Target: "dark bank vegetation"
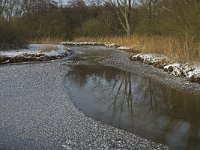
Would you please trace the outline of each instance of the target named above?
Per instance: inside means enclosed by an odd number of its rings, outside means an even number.
[[[133,47],[133,48],[144,51],[153,51],[167,54],[178,58],[182,56],[188,60],[200,60],[200,0],[124,0],[120,1],[116,0],[69,0],[67,4],[63,6],[62,1],[46,0],[0,0],[0,42],[3,43],[24,43],[32,41],[38,41],[49,42],[46,39],[72,40],[73,40],[79,37],[102,41],[109,41]],[[1,44],[0,49],[4,46]]]

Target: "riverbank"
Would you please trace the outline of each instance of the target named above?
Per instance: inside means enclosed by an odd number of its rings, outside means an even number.
[[[137,54],[134,54],[129,58],[133,61],[139,61],[139,62],[154,66],[155,67],[163,70],[176,77],[186,77],[189,81],[200,84],[200,64],[179,63],[171,59],[164,55],[158,54],[150,54],[141,53]]]
[[[69,46],[73,46],[71,45],[78,46],[88,45],[97,46],[102,46],[111,47],[115,48],[119,50],[124,50],[129,52],[130,53],[129,56],[130,60],[134,61],[138,61],[146,64],[151,65],[157,68],[162,69],[172,75],[176,77],[184,77],[191,82],[197,83],[200,84],[200,64],[198,63],[182,63],[178,62],[174,59],[170,58],[163,54],[153,53],[138,53],[140,52],[133,49],[133,48],[121,45],[121,46],[114,43],[102,42],[62,42],[61,44]]]
[[[196,62],[196,63],[192,62],[188,63],[181,63],[175,59],[171,58],[164,54],[159,54],[159,52],[155,53],[140,53],[140,51],[126,45],[120,45],[115,43],[107,42],[99,42],[101,41],[93,42],[88,42],[87,40],[83,42],[61,42],[61,43],[57,45],[49,44],[30,44],[28,49],[17,50],[7,51],[1,51],[0,54],[0,64],[15,63],[19,62],[40,61],[45,61],[52,60],[65,57],[73,53],[72,52],[72,51],[66,47],[73,46],[103,46],[120,50],[124,50],[129,52],[129,56],[130,60],[134,61],[138,61],[158,68],[163,70],[176,77],[184,77],[191,82],[197,83],[200,84],[200,63]]]
[[[200,42],[194,41],[191,37],[179,38],[174,37],[170,36],[149,36],[139,35],[135,35],[129,38],[122,36],[124,37],[110,37],[98,38],[82,37],[74,39],[75,42],[82,42],[80,41],[89,42],[94,42],[107,43],[107,42],[111,43],[115,43],[116,45],[129,47],[130,49],[138,51],[144,53],[154,53],[163,54],[172,59],[182,63],[193,63],[200,62]]]
[[[45,61],[57,59],[65,57],[73,53],[72,52],[72,51],[64,46],[62,45],[44,44],[29,44],[27,48],[28,49],[23,49],[15,50],[15,49],[7,51],[0,51],[0,64],[15,63],[20,62],[39,61]]]

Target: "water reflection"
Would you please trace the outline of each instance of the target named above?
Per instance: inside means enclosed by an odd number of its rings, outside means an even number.
[[[71,94],[72,100],[79,109],[83,111],[86,115],[101,121],[129,131],[154,141],[164,143],[175,149],[200,149],[200,96],[195,96],[186,92],[176,90],[165,86],[154,80],[133,74],[117,69],[98,65],[92,66],[85,66],[81,65],[73,68],[73,70],[67,75],[67,84],[70,84],[69,89]]]

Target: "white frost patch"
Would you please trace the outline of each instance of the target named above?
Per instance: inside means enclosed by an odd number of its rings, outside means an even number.
[[[181,68],[177,67],[174,67],[172,72],[171,73],[172,75],[178,77],[178,76],[182,76],[182,72],[183,73]]]
[[[106,45],[104,43],[96,42],[61,42],[60,45]]]
[[[156,54],[144,54],[140,53],[142,54],[137,54],[133,56],[132,55],[132,60],[135,61],[140,61],[146,64],[153,65],[156,67],[164,69],[164,71],[168,72],[169,73],[174,76],[178,77],[179,76],[184,76],[190,80],[196,82],[200,83],[200,64],[193,65],[177,63],[170,63],[173,62],[173,61],[169,59],[169,58],[164,55]]]
[[[200,64],[198,65],[196,65],[192,66],[192,70],[188,72],[188,73],[187,77],[190,78],[194,76],[199,77],[200,79]]]
[[[174,63],[175,64],[170,64],[164,67],[164,70],[168,72],[171,72],[172,75],[179,76],[183,75],[184,76],[188,78],[189,79],[195,75],[200,75],[200,65],[190,65],[186,64]]]
[[[77,46],[85,45],[89,45],[96,46],[94,45],[101,46],[105,46],[109,48],[115,48],[118,46],[114,43],[110,43],[106,42],[105,43],[99,42],[61,42],[60,45],[76,45],[74,46],[78,45]],[[129,48],[123,48],[126,49],[131,49]]]
[[[184,76],[188,78],[190,78],[189,75],[190,72],[194,70],[195,69],[191,66],[187,64],[183,65],[182,71]]]
[[[132,50],[132,48],[130,47],[124,46],[120,46],[118,47],[115,43],[111,43],[105,42],[106,43],[98,42],[61,42],[60,45],[73,45],[78,46],[85,45],[89,45],[96,46],[94,45],[99,46],[105,46],[109,48],[117,48],[119,50]]]
[[[46,49],[48,50],[49,48],[49,51],[45,52],[45,47],[42,47],[42,49],[37,49],[37,52],[38,50],[40,54],[43,54],[47,56],[59,56],[64,54],[70,49],[67,48],[63,45],[46,45]],[[44,51],[41,50],[44,49]]]
[[[143,62],[143,63],[150,64],[158,65],[162,65],[170,61],[170,59],[163,55],[159,54],[145,54],[139,53],[141,54],[137,54],[133,56],[132,55],[132,60],[139,60]]]
[[[0,56],[4,56],[11,57],[21,56],[27,54],[36,54],[37,52],[36,51],[32,51],[28,49],[27,50],[25,49],[23,50],[19,50],[21,51],[16,50],[6,51],[2,51],[0,52]]]
[[[164,70],[168,72],[172,72],[174,69],[175,68],[181,68],[181,64],[179,63],[174,63],[172,64],[166,65],[164,68]]]
[[[116,49],[120,50],[131,50],[132,48],[124,46],[121,46]]]
[[[67,49],[68,50],[64,45],[60,45],[44,44],[30,44],[29,46],[28,44],[28,49],[16,50],[4,51],[0,51],[0,56],[13,57],[22,56],[31,55],[35,55],[44,54],[46,56],[59,56],[64,54],[67,53]]]
[[[105,43],[105,46],[109,48],[117,47],[116,46],[116,44],[114,43]]]

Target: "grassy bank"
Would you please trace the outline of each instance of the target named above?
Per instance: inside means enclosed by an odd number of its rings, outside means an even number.
[[[200,42],[194,41],[192,37],[187,36],[184,38],[178,38],[167,36],[140,36],[136,35],[138,36],[132,36],[131,38],[123,37],[117,37],[97,38],[92,38],[88,37],[86,38],[84,37],[76,38],[75,41],[85,41],[106,42],[110,42],[114,43],[118,45],[122,45],[130,47],[141,52],[150,53],[157,53],[164,54],[171,58],[180,62],[187,62],[191,63],[200,62]]]

